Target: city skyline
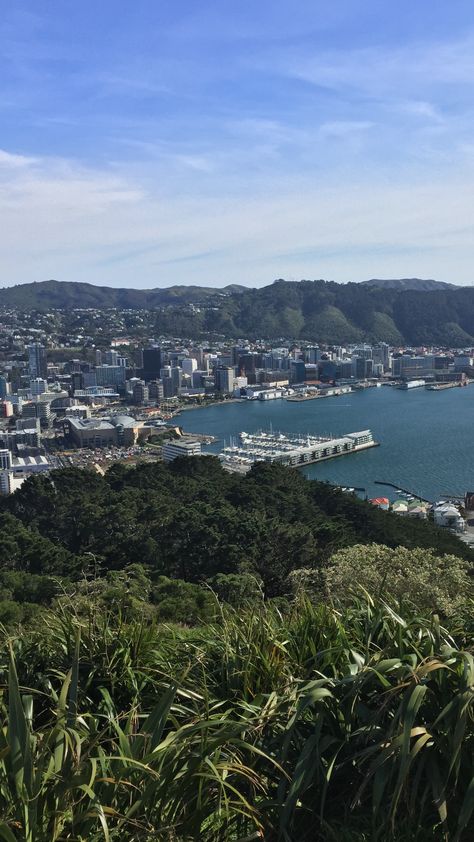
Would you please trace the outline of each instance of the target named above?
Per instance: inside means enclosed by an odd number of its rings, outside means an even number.
[[[97,7],[88,0],[79,6],[55,2],[21,2],[3,12],[0,167],[0,246],[3,256],[0,286],[55,277],[107,286],[150,288],[176,284],[265,286],[278,277],[358,281],[373,277],[425,277],[463,285],[471,283],[474,197],[472,88],[474,84],[474,8],[466,2],[400,2],[395,9],[373,2],[299,3],[296,9],[283,2],[200,3],[142,3],[120,10],[108,0]]]

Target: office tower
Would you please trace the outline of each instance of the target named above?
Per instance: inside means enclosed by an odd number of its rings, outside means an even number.
[[[7,470],[11,469],[12,465],[12,461],[11,452],[7,449],[0,449],[0,470]]]
[[[354,348],[353,354],[359,358],[368,359],[373,359],[373,351],[371,345],[362,345]]]
[[[126,378],[126,370],[122,366],[116,365],[104,365],[100,366],[97,366],[95,370],[96,380],[98,386],[124,386]]]
[[[149,397],[149,390],[143,381],[139,381],[134,384],[132,395],[133,393],[133,401],[135,405],[140,405],[148,401]]]
[[[115,350],[108,350],[105,354],[105,363],[108,365],[114,366],[118,365],[118,361],[119,355],[117,351]]]
[[[306,367],[304,361],[300,360],[291,360],[290,365],[290,375],[289,379],[291,384],[304,383],[306,376]]]
[[[39,343],[34,343],[28,346],[28,358],[29,372],[32,378],[41,377],[47,379],[47,357],[45,348]]]
[[[35,396],[41,395],[47,391],[47,382],[44,378],[37,377],[30,381],[30,390],[32,395]]]
[[[191,357],[190,358],[184,359],[181,366],[182,370],[185,374],[192,375],[195,370],[197,370],[197,360]]]
[[[162,356],[160,348],[149,348],[143,350],[142,357],[143,355],[143,379],[147,382],[150,380],[155,380],[160,378],[160,371],[162,367]]]
[[[149,398],[150,400],[159,401],[164,398],[163,387],[163,383],[159,380],[153,380],[148,383]]]
[[[71,387],[73,392],[80,389],[84,388],[84,377],[89,375],[90,373],[85,375],[81,373],[75,373],[71,374]],[[95,379],[95,372],[94,374],[94,381]]]
[[[0,375],[0,399],[7,397],[11,392],[11,385],[8,381],[7,377],[3,375]]]
[[[229,394],[233,392],[234,388],[235,371],[233,367],[227,366],[217,366],[214,373],[215,390],[223,394]]]

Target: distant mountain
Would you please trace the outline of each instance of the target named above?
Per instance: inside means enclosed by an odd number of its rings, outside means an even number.
[[[442,289],[455,289],[460,288],[455,285],[450,283],[428,279],[411,278],[409,279],[372,279],[362,282],[365,285],[380,288],[402,290],[429,291],[436,291]]]
[[[248,289],[237,285],[230,285],[220,289],[192,286],[177,286],[144,290],[106,287],[80,282],[49,280],[45,281],[17,285],[0,289],[0,306],[24,309],[49,309],[94,308],[105,309],[114,307],[135,309],[168,306],[182,302],[188,304],[203,302],[209,299],[237,294]]]
[[[156,311],[154,318],[157,334],[199,338],[212,334],[231,337],[304,339],[313,342],[344,344],[365,341],[385,341],[394,345],[438,345],[454,347],[474,346],[474,287],[463,287],[416,279],[403,279],[399,281],[380,281],[340,284],[323,280],[292,282],[280,280],[260,289],[232,286],[221,289],[191,286],[177,286],[164,289],[139,290],[99,287],[89,284],[51,281],[21,285],[0,290],[0,306],[34,309],[110,308],[151,309]],[[429,289],[420,288],[419,284],[429,284]]]

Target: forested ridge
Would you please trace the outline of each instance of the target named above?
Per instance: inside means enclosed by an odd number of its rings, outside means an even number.
[[[130,290],[54,281],[14,287],[0,290],[0,306],[44,310],[50,308],[69,310],[75,307],[146,309],[154,312],[154,328],[158,334],[199,338],[218,334],[225,337],[302,339],[327,343],[355,343],[361,341],[384,341],[394,345],[421,344],[461,347],[474,343],[474,287],[456,288],[440,284],[438,288],[412,288],[404,286],[358,283],[339,284],[322,280],[293,282],[279,280],[258,290],[232,286],[218,289],[185,286],[151,290]]]
[[[472,560],[470,550],[453,535],[422,521],[403,519],[282,466],[257,463],[245,478],[225,473],[214,456],[127,468],[117,463],[103,477],[74,467],[32,477],[0,505],[0,838],[6,842],[266,842],[468,842],[474,832],[474,676]]]
[[[108,583],[111,601],[116,600],[120,581],[136,581],[138,590],[143,572],[151,579],[150,600],[156,604],[159,616],[193,623],[208,604],[211,593],[200,586],[206,584],[222,593],[250,589],[257,583],[265,598],[287,597],[290,591],[289,574],[298,569],[320,569],[340,549],[358,544],[380,543],[390,547],[427,548],[469,559],[472,553],[454,535],[431,524],[382,512],[364,501],[277,465],[257,464],[245,478],[224,472],[215,456],[194,459],[179,459],[170,464],[144,464],[131,469],[117,463],[102,477],[94,472],[71,468],[54,471],[48,476],[31,476],[15,494],[0,503],[0,608],[8,615],[14,612],[11,603],[49,604],[61,591],[92,580]]]

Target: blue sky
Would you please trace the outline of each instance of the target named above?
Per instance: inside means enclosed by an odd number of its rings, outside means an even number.
[[[148,287],[187,283],[221,286],[231,282],[260,287],[277,277],[361,280],[371,277],[432,277],[468,285],[474,282],[474,5],[471,0],[331,0],[257,0],[134,0],[0,2],[0,285],[53,278],[123,286]]]

